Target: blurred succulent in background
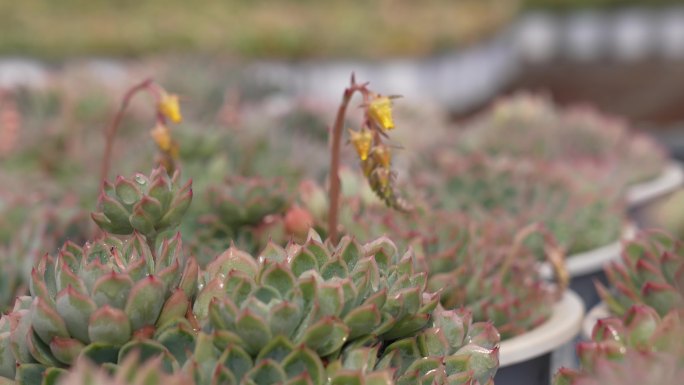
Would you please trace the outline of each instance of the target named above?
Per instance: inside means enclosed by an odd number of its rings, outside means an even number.
[[[538,274],[537,257],[532,249],[526,245],[526,241],[535,236],[543,240],[547,235],[536,225],[520,226],[519,230],[512,233],[504,218],[482,222],[452,214],[446,215],[442,213],[433,217],[432,233],[426,227],[421,236],[415,236],[414,246],[423,251],[421,256],[430,274],[428,288],[433,291],[441,290],[441,304],[448,309],[464,307],[472,311],[474,321],[490,320],[505,339],[524,333],[540,325],[549,318],[558,295],[563,291],[568,282],[562,270],[558,273],[559,288],[547,282]],[[556,247],[553,240],[546,238],[544,242],[544,255],[560,269],[563,262],[562,252]]]
[[[128,235],[136,231],[144,235],[154,250],[154,240],[159,233],[175,229],[179,224],[192,199],[192,181],[180,186],[180,173],[176,170],[170,180],[164,168],[160,167],[152,171],[149,177],[138,173],[131,178],[118,177],[114,185],[107,181],[104,182],[104,188],[99,199],[99,204],[101,211],[92,213],[92,218],[103,230],[113,234]]]
[[[312,221],[307,211],[293,204],[291,195],[283,179],[279,178],[237,177],[227,179],[221,184],[209,184],[206,189],[205,199],[200,200],[190,211],[191,217],[183,227],[184,232],[192,234],[192,247],[203,266],[233,243],[251,252],[255,252],[262,248],[271,240],[278,243],[284,243],[288,237],[295,236],[301,240],[305,240]]]
[[[30,285],[31,296],[19,297],[13,311],[0,320],[0,327],[5,333],[0,334],[0,375],[7,378],[16,378],[20,384],[39,384],[42,377],[60,376],[64,367],[74,363],[77,357],[84,356],[98,363],[117,362],[132,350],[141,350],[147,358],[158,354],[166,357],[165,365],[171,366],[175,359],[179,361],[192,342],[193,328],[190,310],[197,288],[198,266],[194,259],[185,255],[179,236],[164,240],[158,252],[153,252],[140,234],[135,233],[131,239],[124,241],[109,237],[81,247],[67,241],[56,258],[45,254],[32,271]]]
[[[45,385],[52,385],[53,381],[57,385],[193,385],[192,380],[186,375],[182,373],[167,374],[163,370],[161,359],[151,359],[140,364],[138,352],[127,356],[120,365],[108,367],[104,366],[99,366],[84,358],[78,359],[75,365],[62,377],[55,381],[51,379],[45,379]]]
[[[441,292],[442,305],[448,309],[463,307],[471,309],[474,321],[492,321],[505,339],[530,330],[548,319],[560,289],[546,282],[537,272],[539,259],[549,259],[560,270],[563,262],[563,255],[548,232],[541,226],[532,225],[524,218],[507,215],[474,218],[461,212],[432,209],[428,203],[414,198],[415,209],[409,213],[390,211],[373,195],[367,196],[360,189],[343,195],[340,213],[340,232],[362,240],[370,234],[384,234],[398,241],[400,247],[411,247],[417,254],[420,269],[429,273],[428,289]],[[314,212],[319,200],[325,198],[320,187],[308,183],[300,198]],[[558,279],[561,287],[566,284],[567,277],[562,270]],[[351,180],[343,179],[344,186],[358,185]],[[324,220],[316,218],[316,228],[323,227]]]
[[[504,216],[517,218],[516,224],[540,223],[552,233],[568,255],[586,251],[612,243],[620,238],[625,216],[622,203],[617,198],[618,192],[610,188],[583,182],[571,174],[568,170],[539,162],[477,156],[462,156],[451,153],[443,153],[434,160],[437,172],[422,174],[420,184],[430,191],[435,206],[450,211],[467,213],[475,218],[500,217]]]
[[[33,264],[37,262],[43,253],[56,251],[65,241],[80,242],[92,235],[92,227],[86,211],[67,201],[57,203],[47,202],[34,202],[18,197],[7,203],[12,207],[5,207],[0,216],[0,263],[2,267],[0,274],[0,307],[4,310],[10,310],[16,297],[25,291]]]
[[[684,250],[681,242],[673,239],[667,234],[655,231],[641,233],[635,240],[627,243],[623,250],[621,263],[615,262],[606,267],[605,271],[612,289],[608,289],[597,283],[597,288],[603,300],[614,315],[622,316],[634,304],[646,304],[663,316],[675,308],[684,309]]]
[[[197,317],[213,335],[200,336],[191,371],[198,383],[239,383],[250,380],[256,383],[294,383],[333,384],[364,383],[391,384],[394,377],[397,384],[489,384],[498,366],[498,334],[491,324],[471,324],[468,312],[445,311],[438,307],[438,295],[425,292],[427,274],[415,270],[415,259],[410,252],[402,255],[388,238],[381,238],[364,245],[347,236],[334,248],[323,243],[313,231],[304,245],[290,244],[284,249],[271,243],[256,258],[235,248],[229,249],[207,266],[203,286],[193,307]]]
[[[684,313],[679,310],[670,311],[662,318],[650,307],[643,305],[634,305],[620,318],[606,318],[598,321],[593,330],[592,341],[579,343],[577,350],[581,365],[581,371],[561,369],[554,379],[554,385],[640,385],[644,384],[679,385],[684,377],[684,346],[681,342],[684,338]]]
[[[616,118],[604,116],[590,108],[578,107],[563,109],[555,106],[552,101],[545,97],[522,93],[500,101],[490,110],[469,124],[458,140],[467,151],[526,158],[531,158],[562,163],[572,162],[590,163],[588,169],[603,168],[609,169],[614,183],[622,187],[653,178],[663,171],[667,158],[664,148],[647,136],[630,132],[626,123]]]
[[[209,207],[208,213],[204,218],[203,222],[212,226],[216,231],[229,238],[234,238],[243,227],[255,227],[264,222],[266,216],[283,214],[289,205],[289,198],[287,188],[282,179],[270,179],[248,178],[241,177],[228,180],[224,184],[211,186],[207,192],[206,202]]]

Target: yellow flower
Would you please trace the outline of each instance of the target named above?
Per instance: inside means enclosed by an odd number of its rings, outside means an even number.
[[[390,130],[394,128],[394,124],[392,116],[392,102],[389,97],[377,96],[368,104],[367,110],[370,117],[374,122],[378,124],[383,131]]]
[[[389,169],[391,162],[391,151],[389,147],[383,144],[380,144],[372,148],[372,153],[374,160],[384,167]]]
[[[170,152],[173,147],[173,141],[170,134],[170,130],[164,124],[158,123],[155,127],[150,133],[151,136],[161,151],[166,152]]]
[[[158,104],[158,111],[169,119],[174,123],[180,123],[182,120],[182,116],[180,111],[179,100],[178,95],[174,94],[169,94],[162,91],[159,103]]]
[[[349,129],[350,136],[350,140],[357,152],[360,159],[363,161],[367,160],[369,155],[373,139],[372,133],[368,129],[363,129],[360,131],[356,131]]]

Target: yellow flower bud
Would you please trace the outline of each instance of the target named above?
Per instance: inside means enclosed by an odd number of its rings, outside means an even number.
[[[379,144],[371,150],[374,160],[385,168],[389,168],[391,163],[391,151],[389,147],[383,144]]]
[[[168,152],[172,149],[173,143],[170,133],[170,130],[164,124],[159,123],[155,127],[150,133],[151,136],[161,151]]]
[[[357,152],[360,159],[363,161],[367,160],[369,155],[373,139],[372,133],[368,129],[363,129],[360,131],[356,131],[349,129],[350,136],[350,140]]]
[[[178,96],[175,94],[169,94],[165,92],[162,92],[158,106],[158,111],[169,119],[174,123],[180,123],[182,120],[182,116],[180,111],[179,100]]]
[[[384,131],[390,130],[394,128],[394,124],[392,116],[392,100],[388,97],[382,97],[378,96],[373,99],[368,105],[367,110],[370,117],[374,122],[380,126],[380,128]]]

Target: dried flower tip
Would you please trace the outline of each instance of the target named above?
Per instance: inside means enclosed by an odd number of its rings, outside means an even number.
[[[381,96],[377,95],[368,105],[367,110],[369,115],[374,122],[378,124],[383,131],[387,131],[394,128],[394,124],[392,116],[392,102],[390,98],[385,96]]]
[[[389,168],[391,163],[391,156],[392,156],[390,148],[384,144],[380,144],[372,148],[371,152],[375,161],[385,168]]]
[[[363,129],[360,131],[356,131],[349,129],[351,139],[350,139],[358,154],[359,158],[363,161],[367,160],[369,155],[373,139],[372,134],[369,130]]]
[[[375,160],[371,158],[368,159],[363,161],[362,160],[361,164],[364,175],[366,178],[370,178],[371,175],[377,164]]]
[[[161,151],[166,152],[170,152],[174,144],[170,134],[170,130],[164,124],[158,123],[155,127],[150,133],[151,136]]]
[[[388,169],[384,168],[376,168],[372,173],[375,177],[382,191],[386,191],[388,186],[390,185],[391,180],[392,176],[392,172]],[[385,195],[384,193],[381,195]]]
[[[169,94],[165,92],[162,92],[158,106],[158,111],[163,115],[175,123],[180,123],[182,120],[182,116],[180,111],[179,100],[178,95],[174,94]]]

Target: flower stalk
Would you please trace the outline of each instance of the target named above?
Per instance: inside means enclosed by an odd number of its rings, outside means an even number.
[[[146,91],[156,100],[156,125],[150,133],[161,152],[157,162],[166,168],[169,173],[173,173],[175,169],[175,161],[178,157],[178,143],[171,138],[170,131],[166,123],[167,119],[175,123],[180,123],[182,119],[177,95],[168,93],[151,79],[147,78],[129,89],[124,95],[122,102],[114,118],[105,131],[105,147],[101,167],[101,179],[102,183],[100,192],[104,191],[104,181],[108,180],[115,137],[124,115],[133,97],[139,93]]]
[[[336,244],[338,236],[338,216],[341,185],[339,173],[341,144],[347,110],[350,102],[355,93],[360,93],[363,99],[362,107],[364,111],[364,116],[360,130],[349,129],[350,142],[354,147],[361,162],[362,170],[372,189],[380,199],[384,201],[387,206],[402,211],[411,211],[410,205],[395,193],[394,182],[395,175],[391,168],[391,152],[389,146],[383,143],[383,138],[387,138],[387,131],[394,129],[394,122],[392,116],[392,100],[399,96],[383,96],[372,91],[367,88],[368,83],[357,83],[354,74],[352,74],[350,84],[344,91],[341,103],[337,112],[331,134],[331,150],[328,223],[328,235],[331,242]]]

